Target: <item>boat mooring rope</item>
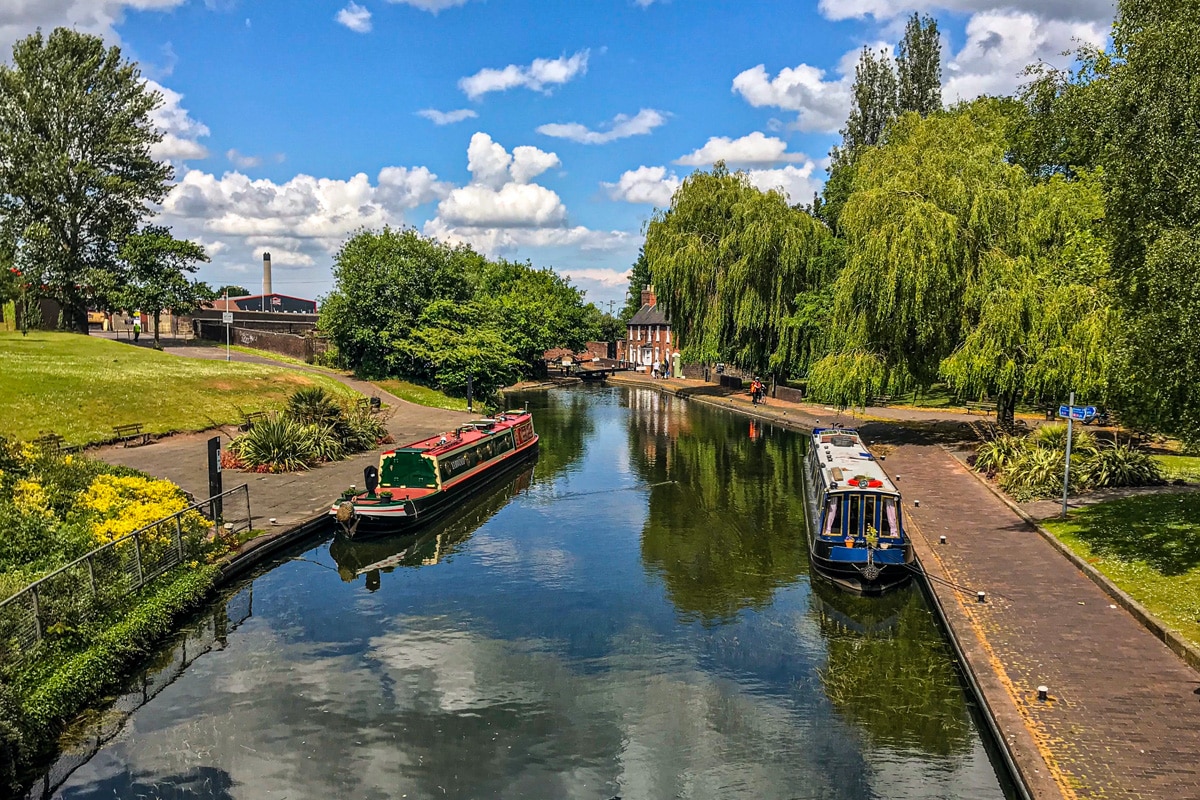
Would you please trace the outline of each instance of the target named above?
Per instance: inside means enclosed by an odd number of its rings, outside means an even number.
[[[602,494],[609,494],[615,492],[649,489],[661,486],[668,485],[677,484],[677,481],[672,480],[652,484],[628,486],[614,489],[610,489],[582,492],[577,492],[562,494],[555,494],[547,495],[545,499],[552,500],[571,499]]]
[[[977,590],[971,589],[962,585],[941,577],[930,574],[922,568],[914,564],[905,563],[904,566],[913,572],[924,577],[928,580],[942,585],[959,592],[973,596],[978,594]],[[1011,600],[1011,598],[995,591],[988,593],[1005,600]]]

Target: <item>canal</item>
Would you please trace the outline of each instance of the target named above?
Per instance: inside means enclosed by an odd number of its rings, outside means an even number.
[[[950,649],[918,588],[871,601],[847,596],[809,579],[801,492],[802,436],[646,390],[584,387],[526,396],[543,442],[537,463],[451,521],[415,536],[355,545],[336,538],[293,554],[229,591],[187,627],[111,707],[85,719],[30,797],[95,798],[790,798],[1006,798],[1012,796],[960,681]]]

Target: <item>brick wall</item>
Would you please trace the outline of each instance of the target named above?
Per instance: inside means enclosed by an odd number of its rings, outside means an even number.
[[[787,402],[803,402],[804,398],[804,394],[801,390],[783,386],[777,386],[775,390],[774,397]]]
[[[312,337],[293,334],[275,332],[232,326],[230,333],[230,343],[283,355],[312,363],[314,351]],[[194,320],[198,338],[221,343],[226,341],[225,325],[205,320]]]

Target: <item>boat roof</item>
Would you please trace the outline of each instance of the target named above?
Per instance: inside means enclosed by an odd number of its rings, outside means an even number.
[[[393,455],[398,452],[417,452],[432,456],[440,456],[487,438],[512,427],[523,418],[531,416],[525,411],[510,411],[501,414],[494,418],[472,420],[454,430],[438,434],[383,452],[381,456]]]
[[[846,428],[815,428],[812,433],[812,447],[816,448],[819,455],[818,460],[825,486],[836,483],[839,489],[855,489],[847,482],[862,475],[872,482],[878,481],[881,485],[869,487],[876,491],[900,494],[888,476],[866,447],[857,431]]]

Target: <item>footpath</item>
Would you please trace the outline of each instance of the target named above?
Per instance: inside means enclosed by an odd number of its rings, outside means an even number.
[[[915,546],[952,635],[1017,768],[1034,798],[1159,798],[1163,800],[1200,800],[1200,676],[1056,549],[966,467],[946,446],[969,439],[966,416],[895,408],[869,409],[867,415],[842,413],[822,406],[770,400],[766,406],[753,406],[746,397],[698,381],[656,380],[625,372],[612,382],[640,385],[798,429],[839,421],[857,425],[867,441],[888,448],[886,466],[902,491]],[[1048,700],[1038,700],[1038,686],[1048,687]],[[976,591],[985,591],[985,603],[976,602]]]

